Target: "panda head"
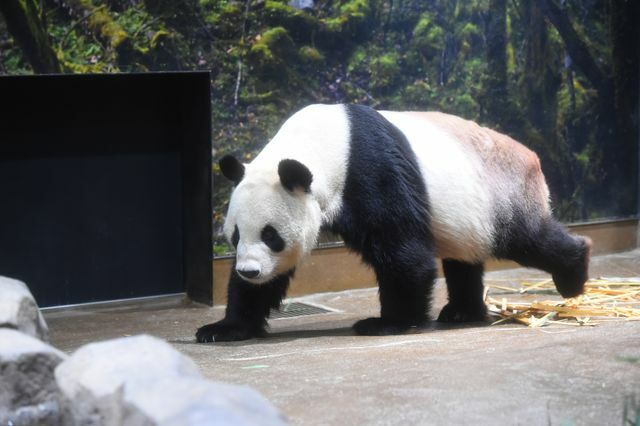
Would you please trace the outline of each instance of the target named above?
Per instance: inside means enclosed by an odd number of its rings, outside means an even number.
[[[264,284],[278,276],[292,271],[303,257],[315,246],[320,227],[321,217],[320,208],[311,193],[312,174],[306,166],[296,160],[286,159],[280,160],[277,167],[259,167],[252,164],[244,165],[232,156],[225,156],[219,162],[220,168],[224,176],[233,181],[236,186],[232,194],[224,226],[224,232],[227,238],[236,248],[236,272],[245,280],[254,284]]]

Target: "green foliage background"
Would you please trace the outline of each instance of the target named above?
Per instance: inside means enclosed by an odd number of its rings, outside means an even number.
[[[403,110],[438,110],[456,114],[505,132],[538,151],[553,194],[555,211],[562,220],[571,221],[636,214],[637,178],[625,174],[617,163],[638,149],[616,145],[616,120],[605,113],[613,95],[595,85],[570,59],[565,41],[542,12],[543,1],[447,0],[316,0],[312,9],[298,10],[286,0],[49,0],[40,2],[40,17],[63,73],[87,73],[181,70],[207,70],[211,71],[213,139],[217,157],[231,153],[250,161],[291,113],[312,102],[347,102],[368,104],[376,108]],[[566,0],[561,10],[608,78],[615,79],[611,21],[615,0]],[[33,73],[32,66],[0,16],[0,73]],[[229,195],[229,185],[220,178],[216,182],[214,218],[218,232]],[[497,35],[505,37],[497,55],[489,48]],[[496,31],[491,22],[504,18],[504,29]],[[633,113],[637,124],[637,93]],[[622,152],[618,157],[606,154],[611,151]]]

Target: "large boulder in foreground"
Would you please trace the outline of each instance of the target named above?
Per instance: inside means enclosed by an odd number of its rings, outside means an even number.
[[[162,340],[143,335],[90,344],[82,347],[56,369],[55,373],[59,386],[68,401],[68,405],[77,423],[99,425],[143,425],[280,424],[284,423],[275,409],[262,397],[251,389],[237,386],[217,384],[203,379],[193,361]]]
[[[0,328],[0,425],[62,425],[67,423],[68,418],[64,412],[62,397],[56,384],[54,373],[56,367],[66,358],[65,354],[33,337],[9,328]]]
[[[48,343],[48,329],[45,321],[32,294],[24,283],[18,280],[0,276],[0,327],[5,328],[11,328],[37,338]]]
[[[164,378],[147,382],[140,382],[126,388],[124,398],[128,412],[123,422],[128,425],[147,424],[169,426],[200,425],[223,425],[246,426],[262,425],[267,426],[277,426],[287,424],[277,410],[261,395],[247,386],[231,385],[187,377],[177,379]]]

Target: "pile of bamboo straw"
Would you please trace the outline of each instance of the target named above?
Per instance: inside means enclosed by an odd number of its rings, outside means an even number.
[[[554,283],[549,279],[535,282],[529,281],[522,282],[520,289],[516,289],[497,285],[487,284],[485,300],[491,312],[502,317],[491,325],[510,321],[514,321],[525,324],[531,327],[539,327],[554,324],[573,326],[594,326],[605,320],[640,320],[640,278],[601,278],[589,280],[585,285],[585,292],[578,297],[561,300],[534,301],[529,303],[512,299],[521,299],[521,295],[555,291]],[[512,292],[513,296],[511,301],[507,297],[495,298],[488,295],[494,289]]]

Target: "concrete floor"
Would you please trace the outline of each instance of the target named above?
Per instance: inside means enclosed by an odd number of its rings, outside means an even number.
[[[46,313],[53,345],[69,353],[85,343],[111,338],[146,333],[165,339],[180,351],[194,359],[207,378],[226,382],[250,385],[264,394],[294,424],[350,425],[363,424],[394,425],[427,424],[622,425],[625,400],[632,396],[640,403],[640,321],[607,321],[595,327],[553,326],[535,329],[513,324],[491,326],[480,324],[452,327],[434,323],[429,329],[402,336],[374,337],[355,336],[350,327],[355,320],[377,314],[378,308],[376,288],[308,296],[298,300],[331,308],[331,313],[270,321],[271,334],[268,338],[234,343],[196,344],[193,335],[196,327],[222,318],[224,310],[185,303],[177,307],[175,302],[51,312]],[[640,276],[640,250],[593,258],[591,276]],[[520,269],[488,273],[484,281],[517,288],[519,280],[547,276],[534,270]],[[437,313],[446,301],[445,287],[440,279],[436,288],[433,313]],[[540,299],[549,299],[549,295],[536,295]]]

